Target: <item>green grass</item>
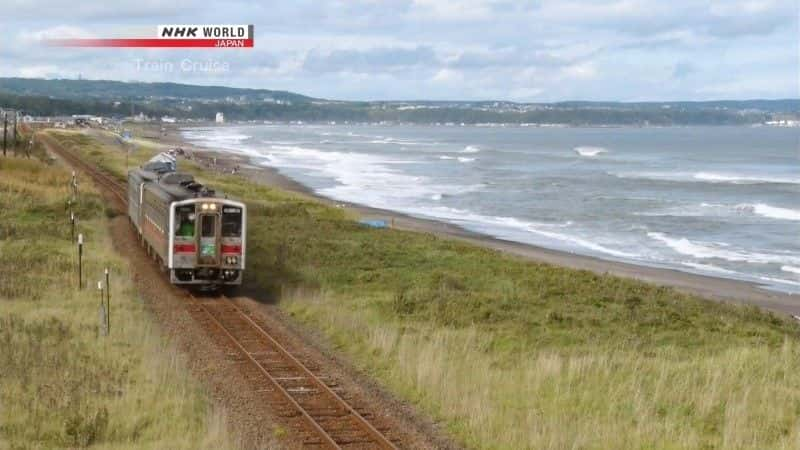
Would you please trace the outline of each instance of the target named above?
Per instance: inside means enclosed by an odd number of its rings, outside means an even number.
[[[161,337],[142,300],[138,297],[125,260],[113,251],[108,230],[108,217],[112,213],[88,183],[83,183],[76,211],[79,221],[78,231],[86,237],[85,277],[88,288],[76,290],[76,252],[70,236],[65,206],[68,195],[69,170],[51,166],[34,159],[0,158],[0,349],[0,448],[71,448],[91,446],[98,448],[231,448],[223,416],[212,408],[203,389],[189,374],[178,351]],[[98,337],[99,295],[95,287],[104,267],[111,269],[111,336]]]
[[[389,388],[444,422],[458,440],[474,448],[800,448],[800,328],[792,321],[758,309],[721,304],[641,282],[541,264],[427,234],[366,228],[357,224],[344,211],[327,207],[304,196],[255,185],[235,177],[210,174],[183,160],[180,167],[249,204],[247,288],[267,293],[299,321],[321,330],[364,371],[377,377]],[[93,157],[120,174],[120,154],[99,150]]]

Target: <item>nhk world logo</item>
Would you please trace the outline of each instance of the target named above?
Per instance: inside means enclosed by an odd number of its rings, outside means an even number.
[[[94,38],[80,38],[48,39],[44,42],[49,45],[69,47],[123,47],[154,48],[250,48],[254,47],[254,25],[212,25],[158,25],[154,37]]]

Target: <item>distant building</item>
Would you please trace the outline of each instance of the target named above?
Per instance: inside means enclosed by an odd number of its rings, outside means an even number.
[[[217,112],[216,115],[215,122],[220,124],[224,123],[224,116],[222,112]]]
[[[87,125],[92,122],[99,124],[103,124],[103,118],[98,116],[89,115],[83,114],[76,114],[72,115],[72,119],[75,125]]]

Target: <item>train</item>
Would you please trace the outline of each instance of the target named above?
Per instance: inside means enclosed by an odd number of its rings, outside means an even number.
[[[192,174],[178,172],[175,156],[168,153],[161,153],[140,167],[128,171],[128,216],[147,251],[168,274],[171,284],[213,289],[236,286],[241,284],[245,267],[247,210],[246,205],[241,202],[235,201],[194,179]]]

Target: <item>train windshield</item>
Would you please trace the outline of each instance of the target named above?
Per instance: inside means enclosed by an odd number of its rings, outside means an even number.
[[[177,226],[175,231],[175,235],[181,237],[193,237],[195,233],[195,207],[192,205],[187,205],[176,208],[176,222]]]
[[[222,237],[241,237],[242,227],[242,208],[226,206],[223,208],[222,223]]]
[[[201,231],[201,237],[214,237],[216,234],[216,228],[215,224],[216,220],[216,216],[212,215],[203,215],[201,218],[202,222],[201,223],[202,228]]]

